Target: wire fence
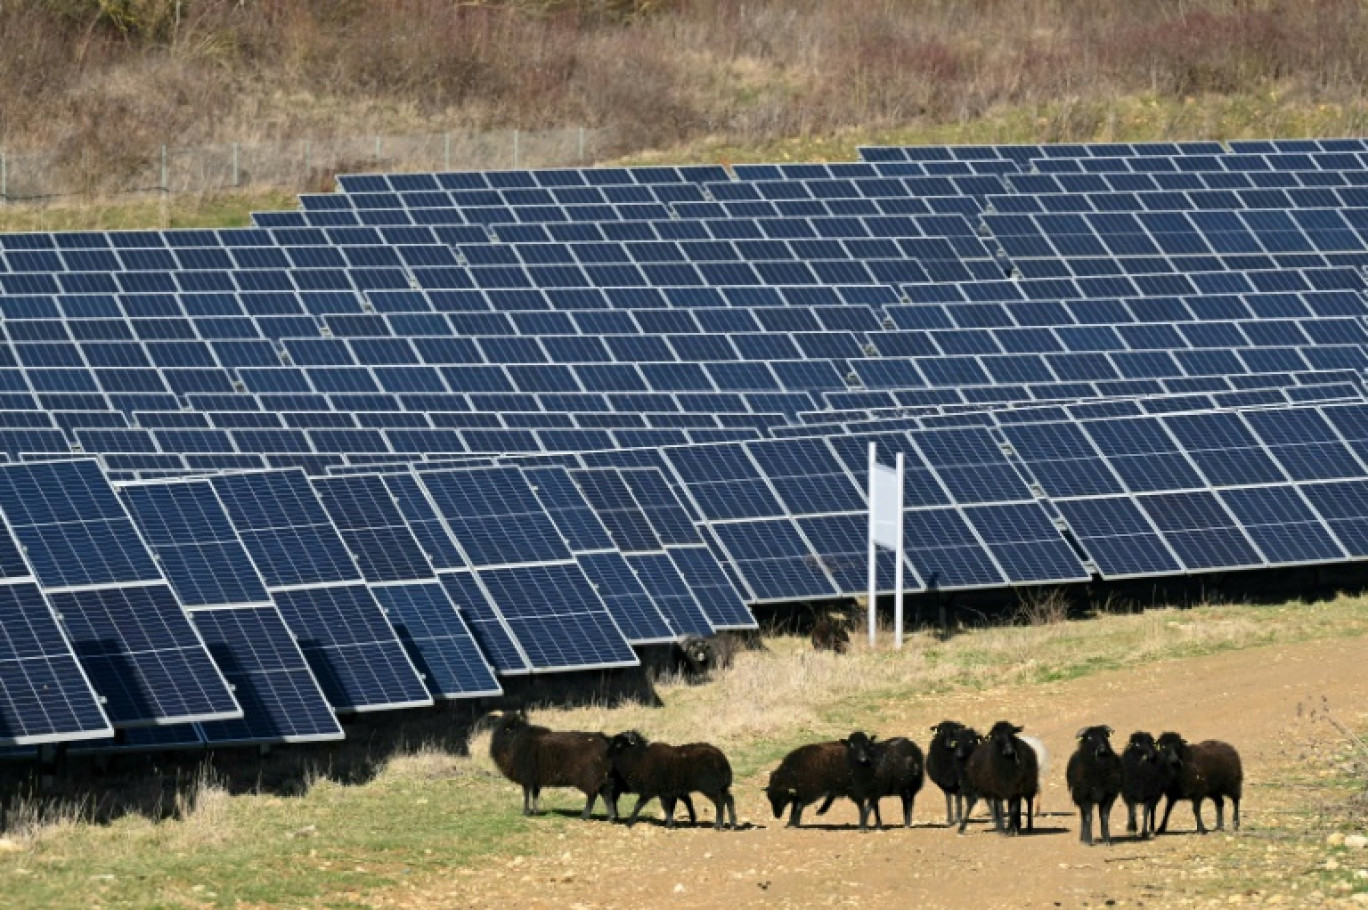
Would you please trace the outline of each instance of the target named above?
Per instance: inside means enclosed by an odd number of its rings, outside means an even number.
[[[380,135],[181,147],[165,145],[137,154],[96,154],[87,149],[53,149],[14,154],[0,148],[0,202],[12,203],[45,201],[77,197],[106,197],[135,194],[183,194],[275,188],[296,192],[331,191],[338,173],[527,168],[586,165],[600,158],[609,145],[606,130],[570,128],[534,131],[448,132],[411,135]]]

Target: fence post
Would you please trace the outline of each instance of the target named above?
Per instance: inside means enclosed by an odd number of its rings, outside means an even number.
[[[167,148],[164,143],[161,147],[160,161],[160,180],[161,190],[164,194],[169,192],[168,179],[167,154]]]
[[[520,131],[514,128],[513,133],[513,168],[516,169],[520,166]]]
[[[444,171],[451,172],[451,136],[449,131],[444,132]]]
[[[240,187],[240,174],[239,143],[232,143],[232,184],[234,188]]]

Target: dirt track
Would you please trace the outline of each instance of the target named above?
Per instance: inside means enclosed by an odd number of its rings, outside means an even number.
[[[738,809],[749,830],[717,834],[709,828],[669,831],[651,823],[631,829],[599,823],[558,826],[529,856],[465,874],[440,885],[381,896],[377,905],[408,907],[575,907],[861,906],[939,908],[1163,906],[1212,900],[1211,883],[1260,873],[1276,882],[1281,863],[1287,866],[1281,906],[1308,906],[1315,883],[1308,879],[1292,891],[1294,875],[1325,855],[1283,845],[1286,826],[1301,825],[1308,795],[1277,785],[1279,771],[1295,762],[1287,747],[1300,703],[1327,697],[1341,719],[1361,727],[1368,709],[1365,643],[1349,640],[1256,648],[1163,665],[1105,673],[1066,683],[917,700],[890,709],[903,722],[885,725],[884,735],[908,733],[924,745],[929,725],[947,716],[986,726],[999,717],[1012,718],[1045,740],[1052,754],[1044,795],[1045,812],[1034,835],[1007,840],[975,824],[964,837],[945,830],[943,796],[930,782],[918,801],[914,829],[858,834],[852,804],[842,801],[813,827],[788,831],[772,818],[761,790],[765,775],[737,782]],[[1246,764],[1244,835],[1196,837],[1187,803],[1175,809],[1171,828],[1181,834],[1142,844],[1123,837],[1112,847],[1085,848],[1077,840],[1077,817],[1062,786],[1063,768],[1079,726],[1107,722],[1118,731],[1117,746],[1132,729],[1179,730],[1191,739],[1220,738],[1238,745]],[[1270,898],[1267,888],[1243,887],[1235,900],[1257,902]],[[891,799],[883,805],[889,822],[900,814]],[[1223,903],[1237,891],[1233,885],[1215,895]],[[1112,831],[1124,830],[1124,809]],[[1368,867],[1368,850],[1354,860]],[[1214,823],[1209,802],[1204,817]]]

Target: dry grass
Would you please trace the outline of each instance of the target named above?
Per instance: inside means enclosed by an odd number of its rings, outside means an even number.
[[[758,148],[791,137],[830,137],[846,131],[957,130],[1018,115],[1036,140],[1102,139],[1135,131],[1126,121],[1135,98],[1147,98],[1172,114],[1142,132],[1151,137],[1279,132],[1296,119],[1269,114],[1283,106],[1340,114],[1321,118],[1327,131],[1346,132],[1363,123],[1363,91],[1368,82],[1368,9],[1358,0],[1147,0],[1099,4],[1090,0],[936,0],[915,4],[878,0],[507,0],[466,4],[437,0],[269,0],[18,0],[0,5],[0,145],[9,149],[57,148],[60,167],[97,160],[110,170],[165,142],[176,145],[448,129],[540,128],[570,124],[612,128],[619,140],[609,155],[677,147]],[[1239,100],[1242,116],[1215,119],[1182,110],[1222,107],[1208,98]]]

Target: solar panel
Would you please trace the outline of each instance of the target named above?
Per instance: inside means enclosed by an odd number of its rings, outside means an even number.
[[[217,475],[209,481],[330,701],[337,711],[362,711],[432,704],[428,692],[400,642],[302,471],[286,470]]]
[[[209,722],[199,726],[198,737],[209,744],[300,742],[340,739],[343,734],[333,711],[210,486],[202,481],[124,485],[117,491],[161,565],[220,669],[229,681],[243,709],[243,720]]]
[[[516,467],[426,471],[418,475],[424,489],[475,573],[475,579],[502,616],[502,625],[510,632],[533,669],[560,670],[637,665],[637,660],[622,633],[521,472]]]
[[[230,689],[110,487],[93,460],[0,465],[0,507],[18,544],[24,549],[39,584],[62,621],[77,656],[115,726],[155,725],[242,717],[242,712]]]
[[[1145,514],[1132,499],[1126,496],[1055,500],[1055,505],[1066,522],[1068,527],[1103,576],[1109,578],[1138,577],[1181,573],[1183,567]]]

